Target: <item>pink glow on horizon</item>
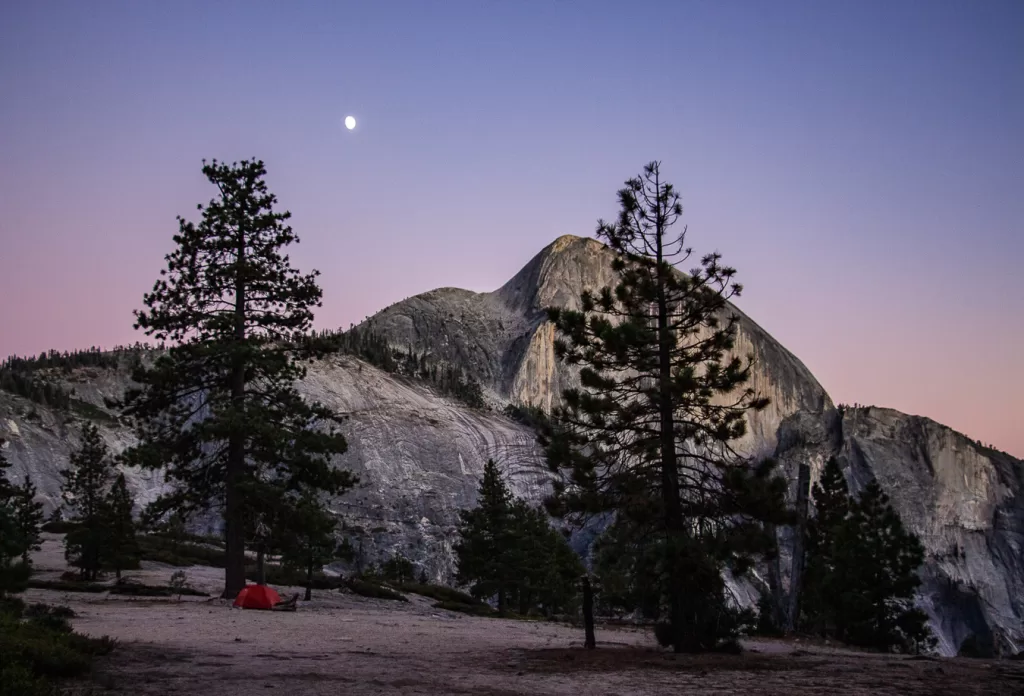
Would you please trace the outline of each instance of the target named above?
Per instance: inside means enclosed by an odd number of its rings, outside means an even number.
[[[683,197],[695,249],[721,251],[747,288],[738,305],[808,366],[836,402],[873,404],[927,417],[1024,458],[1024,272],[1024,3],[1002,0],[979,3],[686,3],[661,2],[658,22],[596,0],[582,13],[570,3],[336,3],[250,4],[243,13],[225,3],[85,3],[56,0],[5,7],[0,39],[0,356],[133,343],[132,315],[163,265],[178,214],[190,217],[212,194],[199,172],[201,158],[266,160],[269,183],[303,241],[291,255],[299,269],[321,269],[324,304],[315,321],[319,328],[346,327],[403,298],[444,285],[489,291],[508,279],[539,250],[562,234],[590,235],[598,218],[615,215],[615,190],[651,158],[659,158]],[[642,47],[665,74],[638,71],[604,40],[614,35],[617,45]],[[660,95],[643,109],[626,101],[629,94]],[[360,123],[351,133],[339,125],[347,113]]]

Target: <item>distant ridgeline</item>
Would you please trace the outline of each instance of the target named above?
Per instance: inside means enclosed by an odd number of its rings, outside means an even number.
[[[475,408],[485,407],[481,385],[459,367],[433,359],[426,350],[418,352],[411,346],[404,350],[390,346],[384,338],[372,331],[353,327],[347,331],[313,331],[295,346],[300,352],[311,351],[352,355],[389,373],[408,377],[428,383],[440,392]],[[144,343],[137,343],[131,346],[119,346],[107,352],[95,347],[86,350],[69,352],[49,351],[34,357],[10,356],[0,366],[0,389],[54,409],[63,411],[87,409],[90,405],[75,399],[74,389],[63,386],[58,379],[82,368],[132,370],[141,364],[143,354],[164,349],[164,345],[154,346]],[[105,404],[113,409],[115,404]]]
[[[305,339],[304,348],[331,353],[340,353],[355,356],[388,373],[400,375],[426,382],[443,394],[450,396],[474,408],[486,407],[480,383],[457,366],[432,358],[428,350],[418,352],[414,346],[407,346],[404,350],[390,345],[384,337],[371,330],[353,327],[346,331],[329,331],[313,332]]]
[[[71,410],[81,405],[88,409],[89,405],[74,398],[76,390],[63,387],[56,379],[60,374],[67,375],[80,368],[110,369],[117,368],[126,359],[130,368],[140,363],[142,354],[154,347],[139,343],[132,346],[119,346],[110,351],[104,351],[97,347],[72,352],[51,350],[36,357],[10,356],[0,364],[0,390],[15,394],[34,402],[58,410]]]

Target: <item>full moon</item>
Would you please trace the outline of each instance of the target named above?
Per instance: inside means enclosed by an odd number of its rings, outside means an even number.
[[[353,130],[356,126],[356,119],[352,116],[345,116],[344,123],[345,127],[349,130]]]

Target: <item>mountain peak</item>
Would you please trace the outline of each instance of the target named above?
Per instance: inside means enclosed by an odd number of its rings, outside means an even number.
[[[510,280],[492,294],[512,309],[529,313],[542,312],[546,307],[556,306],[577,309],[582,290],[596,290],[615,283],[611,270],[611,250],[596,239],[563,234],[539,252]]]

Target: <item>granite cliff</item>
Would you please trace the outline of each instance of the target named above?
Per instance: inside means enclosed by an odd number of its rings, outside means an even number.
[[[546,488],[543,464],[531,429],[500,414],[509,403],[550,408],[578,377],[554,359],[554,330],[542,311],[548,306],[576,307],[582,289],[598,289],[613,282],[609,250],[595,240],[564,236],[549,245],[500,288],[485,294],[445,287],[398,302],[363,323],[391,344],[461,368],[481,383],[489,409],[472,409],[418,380],[390,374],[350,355],[334,355],[312,364],[299,391],[349,416],[345,428],[351,449],[336,462],[360,474],[360,486],[333,503],[362,537],[368,562],[399,551],[420,563],[434,580],[452,576],[451,548],[459,510],[472,504],[484,463],[492,457],[510,474],[516,494],[538,501]],[[881,409],[838,409],[805,366],[751,319],[734,309],[740,318],[736,352],[754,355],[753,386],[773,400],[770,408],[753,416],[741,449],[754,456],[776,455],[795,479],[796,463],[808,460],[816,477],[828,456],[838,455],[855,490],[874,475],[882,483],[909,526],[922,536],[929,552],[921,601],[929,610],[944,653],[949,654],[968,632],[992,630],[1010,651],[1024,648],[1024,562],[1020,559],[1024,538],[1024,464],[928,420]],[[133,441],[111,405],[130,383],[127,355],[117,367],[80,369],[39,375],[74,391],[76,409],[54,410],[0,390],[0,432],[15,478],[31,473],[49,511],[59,502],[60,472],[79,441],[83,421],[96,421],[111,448],[118,452]],[[160,475],[149,472],[125,472],[140,504],[153,499],[164,488]]]

